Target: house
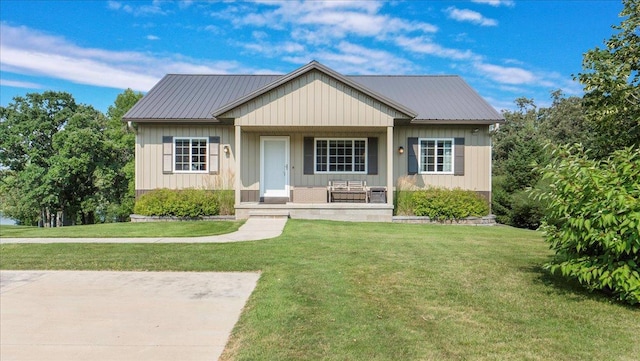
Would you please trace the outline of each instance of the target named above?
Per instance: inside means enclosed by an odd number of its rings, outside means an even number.
[[[491,199],[491,150],[490,125],[504,121],[503,117],[458,76],[346,76],[314,61],[286,75],[167,75],[124,116],[124,120],[134,124],[137,129],[135,156],[136,196],[157,188],[183,189],[189,188],[234,189],[236,217],[241,219],[260,212],[284,212],[293,218],[312,218],[387,221],[392,220],[394,188],[399,179],[410,176],[419,187],[432,186],[473,190]],[[353,193],[349,191],[347,182],[336,182],[337,195],[354,196],[354,202],[337,202],[329,196],[328,185],[333,181],[354,181]]]

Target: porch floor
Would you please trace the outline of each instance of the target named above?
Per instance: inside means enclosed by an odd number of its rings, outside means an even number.
[[[314,219],[344,221],[369,222],[391,222],[393,214],[393,205],[382,203],[297,203],[273,204],[249,202],[239,204],[235,207],[237,219],[246,219],[250,217],[278,217],[287,216],[294,219]]]

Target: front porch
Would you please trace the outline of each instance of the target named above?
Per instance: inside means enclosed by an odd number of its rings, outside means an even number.
[[[280,217],[287,216],[293,219],[305,219],[365,222],[391,222],[393,215],[393,205],[385,203],[298,203],[272,204],[252,202],[244,202],[235,206],[236,215],[236,219],[247,219],[250,217]]]

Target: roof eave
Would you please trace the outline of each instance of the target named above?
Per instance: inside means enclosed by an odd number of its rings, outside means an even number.
[[[504,118],[500,119],[415,119],[411,120],[410,124],[440,124],[463,125],[488,125],[505,122]]]

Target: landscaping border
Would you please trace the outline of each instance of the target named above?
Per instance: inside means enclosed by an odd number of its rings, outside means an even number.
[[[235,221],[236,219],[235,215],[210,216],[194,217],[186,217],[164,216],[148,216],[133,214],[130,215],[131,222],[168,222],[191,221]]]
[[[442,221],[433,219],[430,219],[430,217],[416,216],[393,216],[392,222],[397,223],[420,223],[435,224],[458,225],[492,226],[497,225],[495,215],[487,215],[489,216],[477,217],[468,217],[463,219],[455,220],[446,220]]]

